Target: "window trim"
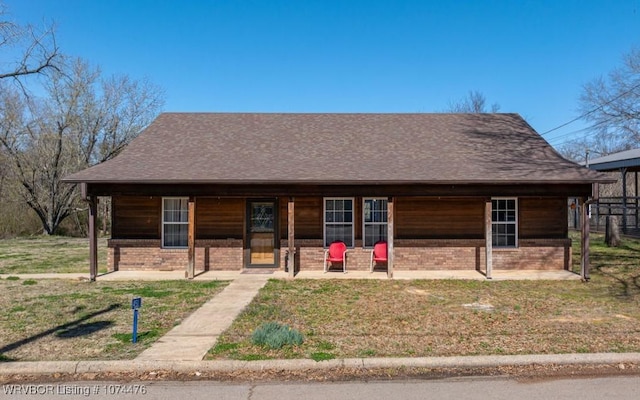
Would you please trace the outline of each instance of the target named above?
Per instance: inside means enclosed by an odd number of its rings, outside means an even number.
[[[352,206],[351,213],[352,211],[351,232],[351,245],[347,245],[348,248],[355,248],[355,217],[356,219],[355,210],[355,197],[323,197],[323,217],[323,248],[328,248],[328,245],[326,243],[326,229],[327,225],[326,216],[326,211],[327,200],[351,200]],[[331,225],[346,224],[344,223],[328,223]]]
[[[187,201],[187,214],[189,210],[188,205],[189,197],[183,196],[168,196],[166,197],[162,197],[161,224],[161,247],[164,249],[187,249],[189,245],[185,246],[169,246],[165,245],[165,228],[164,230],[165,225],[185,225],[189,225],[187,217],[187,223],[181,222],[169,222],[165,221],[165,199],[168,200],[174,199],[185,200]]]
[[[493,215],[491,216],[492,234],[492,248],[497,250],[510,249],[517,249],[519,245],[519,204],[518,197],[491,197],[492,205],[492,215],[494,210],[493,203],[494,200],[513,200],[515,203],[515,221],[493,221]],[[499,246],[493,243],[493,229],[494,225],[515,225],[515,244],[512,246]]]
[[[368,246],[366,244],[366,226],[379,225],[383,225],[387,227],[387,233],[388,231],[388,214],[387,219],[383,222],[371,222],[367,223],[364,215],[365,211],[365,203],[367,200],[384,201],[388,202],[388,197],[363,197],[362,200],[362,247],[366,249],[372,249],[374,245]]]

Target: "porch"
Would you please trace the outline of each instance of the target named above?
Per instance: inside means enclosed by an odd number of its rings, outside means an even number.
[[[328,277],[336,274],[322,274],[324,252],[337,233],[348,245],[348,278],[370,278],[382,274],[390,278],[407,279],[502,279],[519,279],[517,271],[547,271],[551,273],[568,270],[571,263],[571,241],[567,237],[566,214],[566,198],[554,193],[549,196],[510,196],[511,208],[512,220],[515,227],[510,238],[499,246],[493,234],[492,206],[506,207],[507,201],[486,196],[426,196],[368,197],[360,194],[336,197],[336,193],[326,196],[221,197],[203,196],[178,197],[174,192],[168,196],[125,195],[113,196],[113,239],[109,240],[108,271],[153,273],[174,271],[181,277],[192,278],[230,270],[280,274],[300,278]],[[374,274],[369,274],[371,249],[376,240],[385,240],[388,244],[388,262],[380,265]],[[340,228],[330,231],[330,218],[335,218],[338,212],[328,209],[340,203]],[[172,218],[178,218],[182,241],[175,241],[175,226]]]
[[[419,271],[396,271],[393,278],[401,280],[476,280],[480,281],[486,280],[486,276],[481,271],[465,270],[452,270],[446,271],[423,270]],[[580,275],[566,270],[495,270],[493,274],[493,281],[512,280],[581,280]],[[149,281],[164,280],[177,280],[184,279],[184,271],[116,271],[98,275],[96,279],[105,281],[132,280],[145,280]],[[371,273],[367,271],[353,271],[347,274],[339,272],[332,272],[324,273],[320,271],[306,271],[298,272],[296,279],[376,279],[381,280],[388,279],[386,272],[382,271],[375,271]],[[233,280],[248,271],[226,270],[228,271],[203,271],[194,276],[193,280]],[[281,270],[273,271],[260,271],[273,279],[285,279],[289,277],[287,272]],[[28,276],[34,279],[57,278],[64,274],[55,274],[55,276]],[[72,279],[85,278],[86,274],[73,274]]]

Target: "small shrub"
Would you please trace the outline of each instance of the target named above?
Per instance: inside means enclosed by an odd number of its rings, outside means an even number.
[[[20,279],[18,276],[10,276],[6,278],[6,280],[11,281],[16,281]]]
[[[303,335],[297,330],[276,322],[269,322],[262,325],[253,332],[251,340],[254,345],[266,346],[272,349],[279,349],[286,345],[301,345],[303,342]]]
[[[37,281],[32,279],[28,279],[22,282],[23,285],[33,285],[37,284]]]

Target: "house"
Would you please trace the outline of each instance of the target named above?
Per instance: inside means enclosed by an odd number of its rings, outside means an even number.
[[[563,159],[523,118],[516,114],[431,114],[163,113],[114,159],[64,178],[66,182],[81,184],[83,196],[90,202],[91,274],[95,278],[95,209],[98,195],[112,197],[112,237],[108,242],[109,270],[154,269],[185,269],[189,278],[198,270],[260,268],[287,269],[292,277],[297,270],[322,269],[325,248],[338,239],[348,244],[348,269],[368,269],[372,245],[381,240],[388,242],[388,275],[393,276],[393,270],[448,269],[483,270],[490,279],[492,269],[569,269],[572,246],[567,227],[567,197],[579,197],[583,208],[594,197],[598,182],[611,182],[608,177]],[[584,278],[588,278],[588,252],[583,251]],[[583,233],[582,247],[588,242],[588,231]]]

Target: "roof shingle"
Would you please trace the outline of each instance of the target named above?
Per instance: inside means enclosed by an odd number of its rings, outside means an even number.
[[[163,113],[149,126],[119,155],[111,160],[67,177],[64,181],[98,183],[316,183],[320,184],[399,183],[584,183],[611,180],[604,175],[580,166],[563,158],[517,114],[361,114]]]

